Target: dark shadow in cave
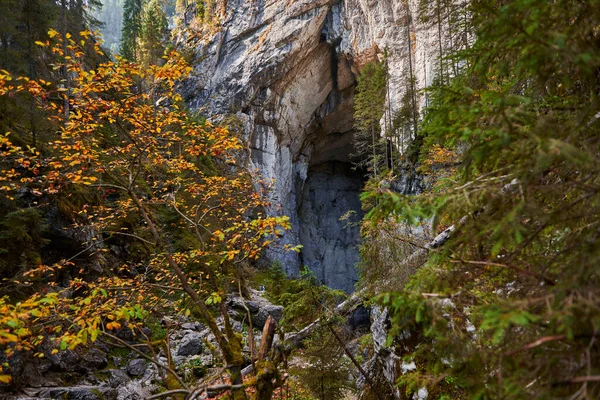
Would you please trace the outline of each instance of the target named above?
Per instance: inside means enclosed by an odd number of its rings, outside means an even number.
[[[352,292],[358,279],[356,265],[359,261],[360,225],[363,215],[359,197],[364,185],[364,172],[354,168],[349,156],[352,152],[351,132],[323,135],[313,142],[313,151],[306,178],[298,192],[299,203],[297,212],[300,224],[299,237],[303,247],[300,254],[301,262],[312,270],[318,280],[332,288]]]

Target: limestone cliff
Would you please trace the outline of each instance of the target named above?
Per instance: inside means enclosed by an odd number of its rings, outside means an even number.
[[[352,169],[349,158],[353,125],[353,104],[356,76],[365,64],[388,54],[389,82],[388,108],[392,113],[399,109],[402,96],[406,90],[408,73],[411,69],[419,90],[431,82],[439,52],[438,27],[419,22],[417,11],[419,1],[383,0],[231,0],[218,3],[216,10],[218,23],[210,28],[188,28],[180,37],[195,53],[194,72],[184,89],[188,104],[210,115],[234,114],[242,123],[244,132],[250,144],[251,168],[256,168],[263,178],[275,180],[273,199],[292,220],[293,229],[283,240],[288,243],[301,243],[304,247],[300,255],[271,250],[268,256],[270,260],[278,260],[290,275],[297,275],[301,265],[308,265],[320,280],[332,287],[352,291],[357,275],[354,265],[358,260],[359,229],[355,224],[361,217],[359,193],[363,184],[363,173]],[[348,220],[340,221],[341,217],[351,210],[355,211]],[[421,108],[426,100],[419,94],[418,102]],[[194,20],[188,16],[195,10],[189,9],[185,21]]]

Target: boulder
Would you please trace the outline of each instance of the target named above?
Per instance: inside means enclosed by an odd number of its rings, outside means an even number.
[[[144,359],[134,359],[129,362],[126,368],[129,375],[134,377],[139,376],[143,376],[146,370],[147,366],[147,361]]]
[[[176,354],[179,356],[189,356],[196,355],[202,353],[203,344],[201,334],[196,332],[192,332],[184,336],[179,345]]]
[[[122,370],[118,369],[114,369],[109,371],[109,383],[111,387],[116,388],[130,381],[130,379],[126,372]]]
[[[195,331],[201,331],[205,329],[205,327],[202,323],[198,322],[186,322],[181,325],[182,329],[186,330]]]
[[[283,306],[275,305],[260,295],[260,292],[251,289],[251,299],[249,300],[243,299],[236,295],[230,296],[227,300],[227,306],[231,309],[230,316],[232,319],[236,319],[247,322],[246,309],[244,303],[250,312],[253,325],[254,328],[261,330],[264,326],[269,315],[279,322],[283,315]],[[239,326],[234,323],[234,329],[239,330]]]
[[[281,320],[283,313],[283,306],[279,306],[270,304],[264,306],[259,309],[258,313],[252,316],[252,321],[256,329],[260,329],[262,330],[269,316],[273,317],[277,321]]]
[[[84,348],[80,348],[75,351],[70,350],[60,351],[53,355],[49,348],[46,352],[46,356],[51,364],[51,369],[55,371],[66,372],[73,372],[86,373],[105,368],[108,363],[106,353],[102,350],[95,347],[86,349]]]

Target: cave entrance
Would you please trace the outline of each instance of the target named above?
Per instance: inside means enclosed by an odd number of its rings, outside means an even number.
[[[364,171],[356,170],[351,162],[350,155],[352,151],[352,132],[325,134],[321,130],[321,134],[314,136],[311,144],[312,152],[306,177],[298,191],[299,240],[303,247],[300,254],[302,264],[309,267],[322,283],[332,288],[352,292],[358,279],[356,265],[359,261],[360,225],[363,215],[359,197],[364,185]]]

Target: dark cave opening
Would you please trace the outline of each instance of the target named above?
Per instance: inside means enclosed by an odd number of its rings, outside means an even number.
[[[350,158],[352,151],[352,131],[343,133],[319,134],[312,142],[313,150],[306,177],[297,189],[298,202],[299,238],[303,247],[300,254],[302,265],[309,267],[319,281],[332,288],[352,292],[358,279],[356,265],[359,261],[360,225],[363,215],[360,199],[360,194],[364,186],[364,172],[355,168]]]

